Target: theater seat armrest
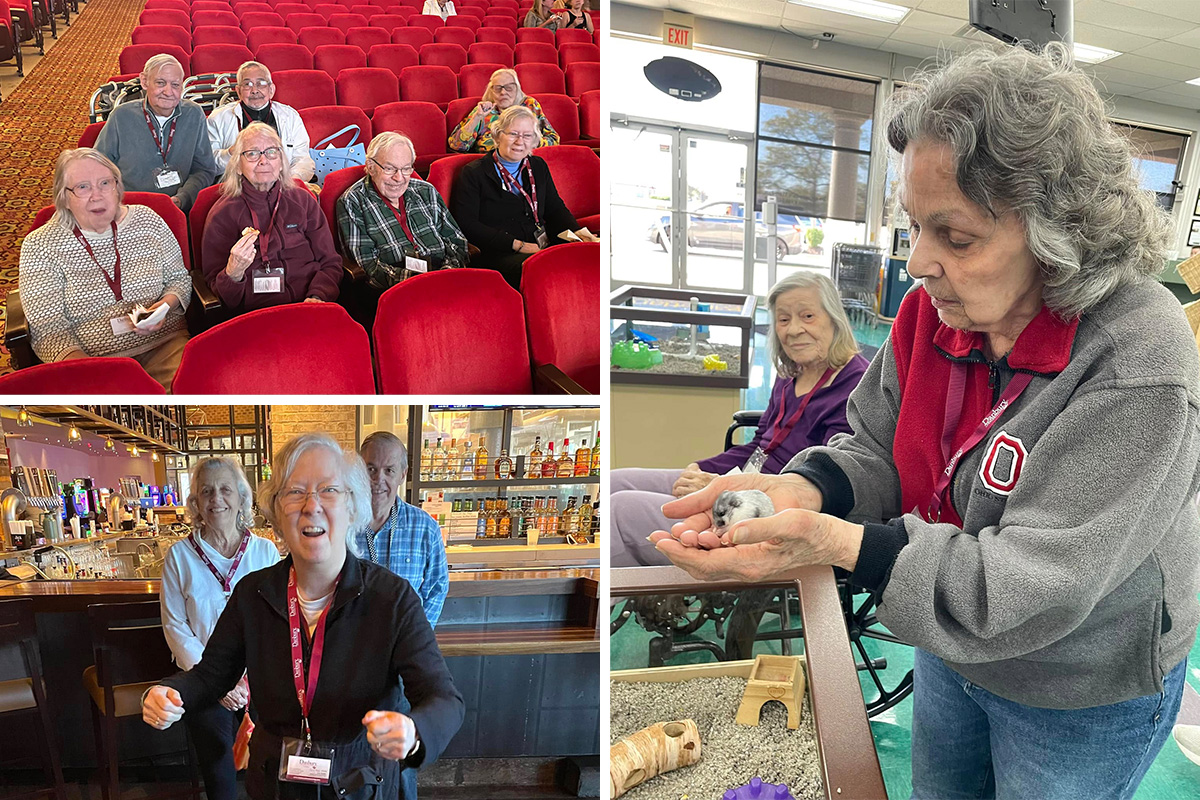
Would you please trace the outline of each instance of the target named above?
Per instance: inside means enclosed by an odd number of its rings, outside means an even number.
[[[198,270],[192,270],[191,276],[194,297],[199,303],[200,309],[205,316],[220,309],[222,305],[220,298],[207,283],[202,273]]]
[[[367,274],[355,260],[347,256],[343,256],[342,264],[344,276],[350,284],[366,284],[368,280]]]
[[[18,290],[14,290],[7,293],[4,343],[9,352],[13,367],[19,369],[35,365],[39,362],[32,350],[32,345],[29,333],[28,324]]]
[[[534,378],[534,389],[537,394],[569,394],[586,395],[591,394],[553,364],[544,364],[536,368]]]

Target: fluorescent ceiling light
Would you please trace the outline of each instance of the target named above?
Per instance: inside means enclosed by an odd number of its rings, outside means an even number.
[[[1185,82],[1188,84],[1199,86],[1200,86],[1200,77]]]
[[[1092,46],[1076,42],[1073,43],[1074,55],[1076,61],[1084,63],[1093,64],[1102,62],[1122,54],[1122,53],[1104,48]]]
[[[907,7],[885,2],[878,0],[788,0],[794,4],[829,11],[857,16],[888,23],[897,24],[901,22],[911,9]]]

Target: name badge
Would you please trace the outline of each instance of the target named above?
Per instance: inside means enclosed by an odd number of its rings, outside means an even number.
[[[294,738],[286,737],[282,740],[280,766],[278,777],[280,781],[326,785],[330,783],[334,750],[333,745]]]
[[[155,171],[156,186],[160,189],[165,189],[180,185],[182,181],[177,170],[166,168],[160,168]]]
[[[767,453],[759,446],[752,454],[742,469],[743,473],[760,473],[767,458]]]
[[[259,267],[252,272],[252,289],[255,294],[264,294],[279,293],[283,291],[284,283],[284,269],[280,267]]]
[[[116,318],[109,319],[113,335],[121,335],[135,332],[134,323],[126,316],[123,315]]]
[[[536,228],[536,242],[540,249],[545,249],[548,245],[548,239],[545,227],[539,224]]]
[[[422,259],[410,256],[406,256],[405,261],[405,268],[413,272],[422,273],[428,272],[428,262]]]

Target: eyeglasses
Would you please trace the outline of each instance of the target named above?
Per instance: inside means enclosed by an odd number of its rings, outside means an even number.
[[[247,89],[254,88],[268,88],[271,84],[271,80],[267,79],[248,79],[241,82],[240,86]]]
[[[503,131],[503,133],[515,142],[516,141],[535,142],[538,138],[537,134],[531,133],[526,133],[524,134],[513,131]]]
[[[514,93],[516,89],[516,83],[507,83],[509,84],[495,85],[492,86],[492,91],[497,92]]]
[[[252,163],[258,162],[263,155],[269,160],[272,161],[278,160],[281,155],[281,149],[276,147],[271,147],[263,150],[259,150],[255,149],[242,151],[241,156]]]
[[[372,157],[370,160],[381,170],[386,177],[393,178],[398,174],[408,177],[412,175],[414,171],[414,165],[402,167],[398,167],[382,164]]]
[[[348,491],[338,486],[323,486],[313,491],[309,491],[298,488],[291,488],[284,491],[280,497],[281,506],[287,511],[296,511],[301,509],[305,506],[310,495],[314,495],[322,507],[326,509],[336,507]]]
[[[84,197],[96,194],[106,195],[115,191],[117,187],[117,182],[113,179],[105,179],[95,184],[84,182],[71,187],[67,187],[67,190],[77,197]]]

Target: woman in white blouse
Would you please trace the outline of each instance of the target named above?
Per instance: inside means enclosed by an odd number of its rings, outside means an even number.
[[[450,16],[457,15],[452,0],[425,0],[423,10],[423,14],[440,16],[444,22]]]
[[[176,662],[182,670],[189,670],[197,664],[237,581],[249,573],[275,564],[280,559],[275,543],[251,533],[253,491],[238,462],[225,458],[204,458],[193,467],[187,507],[194,532],[171,548],[166,556],[160,593],[162,619],[166,637]],[[232,748],[241,711],[249,702],[246,677],[216,705],[187,714],[187,722],[194,741],[208,797],[212,800],[234,800],[238,795]]]

